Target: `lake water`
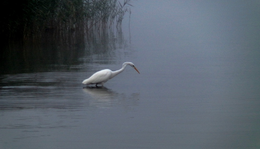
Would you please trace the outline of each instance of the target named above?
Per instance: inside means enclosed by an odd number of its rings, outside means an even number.
[[[11,50],[4,59],[0,77],[0,149],[40,149],[53,148],[57,149],[114,148],[148,148],[209,149],[233,149],[246,148],[253,149],[260,148],[260,49],[260,23],[259,19],[260,11],[260,3],[256,0],[206,1],[202,0],[184,1],[141,1],[131,1],[131,15],[126,14],[122,31],[104,35],[91,42],[83,36],[78,37],[71,41],[66,40],[51,42],[52,38],[41,44],[33,45],[29,44],[21,51],[14,55]],[[119,69],[124,61],[133,61],[141,74],[129,67],[121,74],[106,83],[104,88],[84,88],[81,82],[95,72],[104,68]],[[12,45],[13,50],[20,46]],[[30,49],[38,49],[35,53]]]

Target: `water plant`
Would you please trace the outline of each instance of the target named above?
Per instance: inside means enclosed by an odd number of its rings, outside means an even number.
[[[86,34],[93,30],[99,30],[110,27],[113,25],[118,26],[122,21],[125,12],[129,11],[130,0],[65,0],[26,0],[15,2],[4,0],[3,5],[6,11],[8,10],[7,14],[2,14],[3,20],[1,24],[1,31],[3,36],[10,37],[26,38],[30,37],[39,36],[44,32],[51,32],[62,33],[71,32],[77,30],[84,30]]]

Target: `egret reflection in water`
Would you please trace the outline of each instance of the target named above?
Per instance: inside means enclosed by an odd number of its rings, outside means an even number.
[[[94,99],[100,100],[98,99],[105,100],[111,100],[118,95],[117,93],[105,87],[99,88],[85,87],[87,88],[83,88],[83,91],[89,95]]]
[[[89,102],[89,107],[100,107],[98,108],[112,107],[118,105],[125,106],[123,107],[134,106],[138,104],[139,103],[137,103],[140,98],[139,95],[140,97],[139,93],[132,93],[129,95],[125,93],[118,93],[112,90],[105,87],[97,87],[99,88],[91,87],[85,87],[87,88],[83,88],[83,92],[87,94]],[[90,96],[90,100],[89,98]]]

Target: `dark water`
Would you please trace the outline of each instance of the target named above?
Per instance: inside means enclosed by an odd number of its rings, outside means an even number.
[[[41,43],[37,48],[40,52],[32,55],[22,52],[23,56],[17,54],[13,64],[7,56],[4,72],[1,76],[0,115],[0,148],[24,148],[28,149],[41,148],[69,149],[74,148],[203,148],[229,149],[246,148],[255,149],[260,147],[260,49],[260,23],[259,19],[260,11],[258,1],[197,1],[133,1],[131,10],[130,23],[130,29],[127,15],[122,32],[105,35],[90,42],[85,37],[70,41],[66,50],[60,50],[63,46],[55,42],[51,45]],[[123,73],[106,83],[104,88],[83,88],[82,81],[96,71],[105,68],[118,69],[124,61],[133,61],[141,74],[136,73],[132,68],[128,67]],[[41,54],[45,55],[46,59],[42,58]],[[30,49],[26,45],[24,49]]]

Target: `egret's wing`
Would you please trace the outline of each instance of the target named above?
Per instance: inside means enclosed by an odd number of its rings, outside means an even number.
[[[103,70],[102,70],[95,73],[88,79],[89,84],[90,83],[98,83],[107,82],[105,81],[109,80],[111,74],[111,70],[107,69]]]

